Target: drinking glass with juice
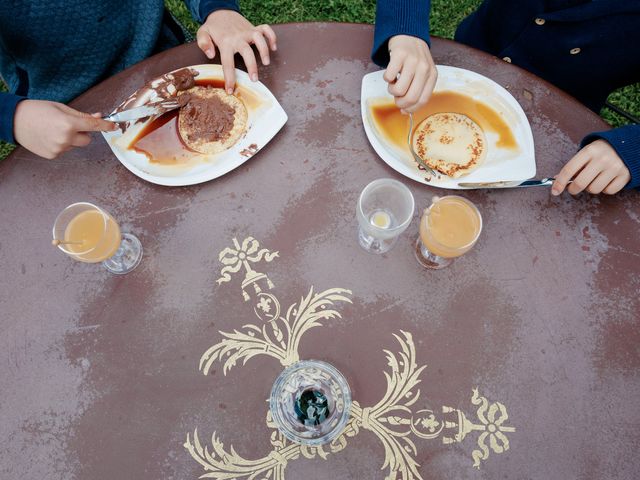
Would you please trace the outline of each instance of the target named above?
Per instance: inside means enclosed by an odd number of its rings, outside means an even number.
[[[419,234],[415,246],[415,252],[418,262],[426,268],[435,269],[441,269],[451,264],[454,258],[462,255],[471,249],[478,239],[482,228],[482,217],[474,204],[465,198],[458,196],[447,196],[443,197],[434,197],[430,206],[426,209],[420,221]]]
[[[54,224],[53,231],[53,244],[65,253],[76,260],[87,263],[97,263],[102,262],[104,267],[109,271],[116,274],[123,274],[131,271],[139,264],[142,257],[142,247],[139,240],[134,235],[127,233],[122,234],[119,225],[111,215],[99,207],[85,202],[81,202],[70,205],[59,214]]]

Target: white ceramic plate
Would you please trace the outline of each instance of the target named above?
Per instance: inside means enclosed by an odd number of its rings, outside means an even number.
[[[236,70],[237,85],[245,89],[258,100],[254,106],[247,105],[248,115],[247,130],[244,136],[228,150],[215,155],[193,155],[196,160],[180,165],[165,165],[152,162],[144,155],[128,148],[131,142],[137,135],[152,119],[130,126],[124,134],[119,131],[102,133],[108,144],[121,163],[134,174],[143,179],[156,184],[170,186],[181,186],[197,184],[217,178],[240,166],[267,144],[287,122],[287,115],[271,92],[261,82],[252,82],[244,71]],[[197,80],[216,79],[223,78],[221,65],[206,64],[189,67],[198,72]],[[155,92],[151,91],[142,95],[130,107],[139,106],[153,99]]]
[[[438,65],[438,80],[434,91],[453,91],[462,93],[490,106],[503,118],[510,127],[517,144],[517,149],[497,147],[498,134],[491,132],[485,132],[489,150],[483,164],[467,175],[455,179],[442,175],[427,182],[423,171],[419,170],[408,148],[400,148],[387,139],[379,132],[371,115],[371,104],[391,102],[392,98],[387,91],[387,84],[383,78],[383,71],[377,71],[363,76],[361,94],[361,113],[366,134],[374,149],[387,164],[401,174],[418,182],[448,189],[462,189],[457,182],[484,182],[525,180],[535,176],[536,170],[534,146],[532,133],[527,117],[519,104],[511,94],[497,83],[477,73],[455,67]],[[414,118],[417,124],[422,119]]]

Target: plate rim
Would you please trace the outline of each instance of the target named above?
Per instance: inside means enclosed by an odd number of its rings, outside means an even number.
[[[229,161],[224,167],[216,169],[206,169],[196,175],[178,176],[157,176],[141,170],[128,160],[120,148],[115,147],[110,140],[119,134],[115,132],[101,132],[103,137],[113,154],[126,169],[138,177],[148,182],[158,185],[170,187],[187,186],[205,183],[225,175],[239,167],[256,155],[275,137],[288,121],[288,116],[275,96],[264,83],[251,81],[247,73],[236,68],[236,83],[250,86],[258,84],[267,93],[268,97],[273,103],[273,121],[269,123],[274,133],[269,135],[269,140],[253,154],[248,156],[239,155],[237,161]],[[156,76],[148,82],[145,85],[165,75],[187,68],[200,69],[213,69],[218,73],[222,74],[222,66],[217,64],[197,64],[178,68]],[[128,96],[124,101],[145,87],[143,85]],[[216,172],[212,175],[205,174],[206,172]],[[213,78],[208,76],[202,78]]]
[[[478,187],[462,187],[457,184],[462,180],[453,178],[447,178],[447,184],[443,185],[438,180],[427,182],[417,169],[410,166],[397,158],[394,154],[378,137],[368,115],[367,108],[367,102],[371,97],[365,97],[365,85],[373,79],[383,75],[384,70],[377,70],[363,76],[361,86],[361,118],[368,141],[381,160],[398,173],[405,177],[427,186],[451,190],[474,190]],[[530,150],[531,165],[527,165],[527,175],[531,167],[532,174],[522,178],[507,179],[511,181],[523,181],[535,177],[537,169],[535,154],[535,144],[530,122],[521,105],[509,91],[493,80],[479,73],[459,67],[436,64],[439,76],[447,72],[460,72],[464,75],[479,79],[500,91],[503,96],[507,98],[510,105],[515,109],[515,113],[526,121],[525,128],[526,139]],[[392,157],[393,161],[389,160],[384,156]]]

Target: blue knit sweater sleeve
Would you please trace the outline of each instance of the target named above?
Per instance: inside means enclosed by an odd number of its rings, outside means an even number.
[[[430,0],[377,0],[374,41],[372,53],[372,59],[378,66],[386,67],[389,61],[388,42],[391,37],[402,34],[418,37],[430,45],[429,26]]]
[[[16,143],[13,134],[13,121],[16,108],[18,103],[26,98],[17,95],[6,93],[0,93],[0,140],[11,143]]]
[[[640,187],[640,125],[630,125],[603,132],[595,132],[584,138],[580,146],[584,146],[596,140],[601,139],[606,140],[614,149],[627,167],[631,175],[631,181],[624,187],[628,189]]]
[[[225,9],[240,12],[238,1],[234,0],[184,0],[189,8],[194,19],[200,23],[204,23],[208,15],[215,11]]]

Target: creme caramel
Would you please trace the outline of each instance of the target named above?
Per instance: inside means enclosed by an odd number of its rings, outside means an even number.
[[[148,124],[140,131],[129,145],[128,149],[145,155],[151,163],[171,166],[184,165],[201,154],[189,148],[180,136],[178,125],[178,109],[160,116]],[[261,107],[264,102],[255,92],[247,88],[236,85],[234,95],[243,102],[248,111],[254,111]],[[196,79],[196,86],[210,87],[224,89],[224,79],[215,78],[211,79]]]
[[[498,134],[497,147],[509,149],[517,149],[517,142],[511,129],[502,116],[490,106],[464,94],[452,91],[442,91],[433,93],[427,104],[414,113],[415,124],[436,113],[456,113],[465,115],[479,125],[484,132],[492,132]],[[392,143],[402,149],[408,150],[407,141],[409,126],[409,120],[408,115],[404,115],[392,102],[384,100],[384,102],[374,103],[369,107],[376,127],[381,134]]]

